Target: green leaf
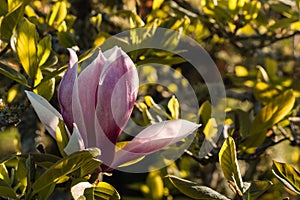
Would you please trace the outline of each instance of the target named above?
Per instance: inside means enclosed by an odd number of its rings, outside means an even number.
[[[162,199],[164,194],[164,184],[160,174],[160,171],[158,170],[154,171],[151,171],[148,175],[146,179],[146,183],[150,190],[149,196],[150,194],[151,199],[155,200],[158,199]]]
[[[244,195],[245,199],[250,200],[255,200],[259,199],[259,197],[267,191],[273,184],[271,181],[254,181],[249,184],[251,184],[249,189]]]
[[[210,118],[206,124],[203,131],[204,134],[206,139],[208,140],[212,139],[217,135],[218,131],[218,127],[217,122],[215,118]]]
[[[6,0],[0,0],[0,16],[4,16],[8,11],[8,7],[7,2]]]
[[[25,77],[20,73],[12,68],[0,62],[0,73],[9,78],[29,88],[31,87],[27,84],[27,81]]]
[[[52,97],[54,93],[55,89],[55,78],[51,78],[53,79],[50,79],[46,81],[41,82],[36,88],[35,90],[34,88],[34,92],[40,95],[41,96],[42,96],[49,101]]]
[[[64,120],[59,120],[58,127],[57,125],[56,132],[56,142],[59,150],[62,156],[67,156],[65,152],[64,153],[64,149],[67,145],[69,140],[66,129],[65,130],[65,125],[63,121]]]
[[[279,162],[273,160],[273,164],[272,169],[273,174],[287,187],[298,194],[300,194],[300,173],[295,168],[288,164]]]
[[[79,169],[80,171],[80,175],[83,176],[95,169],[102,163],[98,160],[93,157],[96,155],[92,155],[96,152],[91,152],[87,150],[83,151],[82,151],[74,153],[69,156],[62,159],[56,163],[52,166],[36,180],[32,186],[33,191],[33,195],[34,194],[41,192],[43,189],[47,188],[52,187],[51,183],[61,183],[66,181],[67,179],[68,181],[67,176]]]
[[[18,166],[16,168],[16,173],[15,177],[17,181],[18,184],[17,185],[15,188],[16,191],[20,192],[20,195],[24,195],[26,191],[27,185],[28,180],[27,179],[26,159],[25,158],[17,157],[18,162]]]
[[[36,77],[38,72],[37,53],[37,44],[38,34],[36,30],[36,28],[34,24],[25,19],[21,24],[18,30],[17,35],[16,50],[21,63],[25,71],[29,76],[31,79],[35,80]]]
[[[39,64],[38,65],[39,67],[45,64],[45,63],[49,57],[51,53],[52,45],[52,40],[51,35],[44,37],[38,44],[37,49],[38,47],[38,60]]]
[[[230,181],[234,182],[238,188],[242,193],[243,189],[243,183],[237,160],[235,143],[233,138],[229,136],[224,142],[220,150],[219,155],[219,162],[222,169],[224,175],[227,180]]]
[[[67,6],[65,1],[58,1],[60,2],[56,2],[51,9],[51,11],[48,20],[48,25],[50,26],[54,25],[57,26],[66,18],[67,14]]]
[[[201,121],[203,124],[207,124],[209,120],[211,117],[211,112],[212,108],[210,103],[209,101],[205,101],[201,106],[199,109],[198,115],[200,116]]]
[[[261,109],[262,110],[258,113],[253,122],[250,131],[250,136],[246,139],[244,143],[242,144],[244,149],[250,148],[252,147],[256,147],[263,143],[266,137],[266,134],[267,130],[283,119],[291,110],[293,107],[295,102],[295,98],[292,90],[287,90],[282,94],[273,99],[273,101],[269,103]]]
[[[41,69],[46,69],[46,68],[54,66],[56,63],[57,65],[58,59],[55,52],[54,52],[52,49],[48,58],[45,63],[41,66],[40,65]],[[41,81],[44,81],[44,77],[43,80]],[[51,78],[53,78],[52,76]],[[49,78],[48,79],[49,81]]]
[[[4,181],[8,184],[10,183],[10,180],[8,172],[6,166],[5,167],[4,163],[0,163],[0,179]]]
[[[57,156],[51,154],[31,153],[30,154],[30,158],[31,162],[35,163],[36,164],[41,167],[46,168],[46,169],[51,167],[54,163],[58,162],[61,158]],[[29,156],[25,155],[21,155],[20,157],[27,159],[28,159]]]
[[[167,104],[169,110],[171,114],[172,119],[179,119],[180,106],[178,101],[176,97],[173,95],[171,99],[169,100],[168,105]]]
[[[4,180],[0,179],[0,197],[3,197],[15,199],[17,198],[16,195],[16,193],[14,191]]]
[[[96,187],[86,188],[84,192],[84,196],[89,200],[117,200],[121,199],[120,195],[114,187],[108,183],[104,182],[99,182]]]
[[[76,43],[72,37],[68,32],[58,32],[57,36],[58,35],[59,44],[63,47],[66,48],[70,48],[76,45]]]
[[[55,188],[56,184],[52,182],[49,186],[50,187],[45,188],[39,192],[38,197],[38,199],[48,199],[48,198],[53,192]]]
[[[189,197],[194,199],[207,200],[230,200],[227,197],[210,188],[205,186],[201,186],[194,182],[193,182],[183,179],[177,177],[172,175],[167,175],[169,176],[166,176],[174,186],[175,187],[182,193]]]
[[[8,41],[10,41],[10,39],[16,26],[19,22],[23,16],[24,12],[24,7],[26,7],[22,4],[20,4],[20,5],[6,15],[3,19],[1,24],[0,33],[1,39]]]

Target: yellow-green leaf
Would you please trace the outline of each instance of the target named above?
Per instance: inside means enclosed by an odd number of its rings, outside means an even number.
[[[36,77],[38,69],[37,60],[37,42],[38,34],[36,30],[36,28],[34,24],[25,19],[21,24],[19,28],[17,33],[17,37],[16,50],[21,63],[23,68],[30,78],[34,80]]]
[[[91,152],[86,150],[84,151],[76,152],[64,158],[57,162],[46,171],[38,178],[36,180],[33,184],[32,187],[33,191],[33,195],[38,193],[45,189],[46,188],[51,188],[53,182],[57,183],[61,183],[67,180],[68,175],[69,175],[77,170],[80,170],[80,174],[82,178],[84,176],[88,173],[91,173],[95,169],[101,164],[101,161],[94,158],[98,154],[94,155],[95,151]]]
[[[7,183],[8,185],[10,182],[10,180],[6,166],[5,167],[4,163],[0,163],[0,179],[1,179]]]
[[[67,14],[67,6],[65,1],[58,1],[58,2],[54,4],[51,10],[51,12],[49,16],[48,23],[49,26],[56,25],[58,25],[66,18]]]
[[[67,132],[65,128],[65,124],[64,124],[63,120],[59,120],[58,127],[57,125],[56,132],[56,142],[59,150],[61,154],[61,155],[65,157],[66,156],[66,152],[65,154],[64,149],[67,145],[69,140],[68,137]]]
[[[52,97],[54,93],[55,89],[55,78],[52,78],[46,81],[41,82],[37,87],[38,88],[34,89],[34,92],[40,95],[41,96],[42,96],[49,101]]]
[[[201,123],[206,124],[207,124],[209,120],[211,117],[212,108],[210,103],[209,101],[205,101],[201,106],[199,109],[198,115],[200,116],[201,122]]]
[[[168,108],[171,114],[172,119],[179,119],[179,114],[180,110],[179,103],[176,97],[175,96],[171,96],[173,97],[169,100],[168,104]]]
[[[266,137],[266,134],[267,130],[283,119],[291,110],[293,107],[295,102],[295,98],[292,90],[287,90],[282,94],[273,99],[273,101],[269,103],[261,109],[262,110],[258,113],[253,122],[250,131],[250,136],[246,139],[244,143],[242,144],[245,149],[253,147],[256,147],[263,143]]]
[[[85,195],[86,199],[94,200],[98,199],[107,200],[117,200],[121,199],[120,195],[114,187],[108,183],[104,182],[99,182],[96,187],[86,188],[84,192],[84,197]]]
[[[205,134],[205,138],[209,140],[214,138],[217,135],[218,131],[218,126],[215,118],[210,118],[206,124],[204,129],[203,132]]]
[[[153,0],[152,8],[153,10],[157,9],[161,6],[164,1],[165,0]]]
[[[300,172],[295,169],[295,168],[288,164],[279,162],[273,160],[273,164],[272,171],[275,176],[287,187],[298,194],[300,194]]]
[[[149,194],[151,199],[156,200],[161,200],[164,194],[164,184],[162,179],[160,175],[160,171],[158,170],[155,171],[151,171],[148,175],[146,179],[146,183],[150,190],[150,192]]]
[[[52,43],[51,39],[52,40],[50,35],[45,37],[38,43],[38,63],[39,61],[38,65],[39,67],[43,65],[46,62],[50,55],[51,53]]]
[[[219,155],[219,162],[222,169],[224,175],[227,180],[230,181],[234,182],[241,192],[243,191],[243,183],[241,175],[238,164],[236,153],[236,148],[235,143],[233,138],[229,136],[224,142],[220,150]]]

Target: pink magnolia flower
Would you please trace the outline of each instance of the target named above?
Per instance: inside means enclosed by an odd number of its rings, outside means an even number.
[[[78,59],[76,54],[73,50],[69,49],[70,55],[69,66],[60,83],[58,90],[58,98],[60,106],[61,114],[52,107],[49,102],[42,97],[30,91],[25,91],[39,118],[46,127],[51,136],[55,139],[56,135],[56,128],[60,119],[63,119],[69,133],[69,141],[64,151],[68,154],[87,148],[98,147],[101,151],[100,158],[104,164],[110,168],[115,168],[125,163],[157,151],[169,145],[176,143],[192,133],[200,125],[184,120],[171,120],[151,125],[142,131],[121,150],[116,151],[116,144],[119,137],[130,117],[138,91],[138,76],[134,64],[127,54],[118,47],[115,47],[104,52],[99,51],[98,56],[78,75]]]

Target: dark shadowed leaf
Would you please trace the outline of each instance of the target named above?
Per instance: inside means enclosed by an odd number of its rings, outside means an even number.
[[[207,200],[230,200],[227,197],[210,188],[205,186],[201,186],[197,184],[197,183],[182,179],[172,175],[168,175],[167,177],[174,186],[181,192],[189,197],[194,199]]]
[[[3,39],[7,41],[10,41],[10,37],[11,37],[16,26],[22,18],[22,17],[24,13],[24,5],[20,4],[20,5],[10,12],[4,17],[2,22],[1,24],[1,28],[0,33],[1,39]]]
[[[66,48],[70,48],[76,45],[76,43],[70,34],[71,33],[65,32],[58,32],[58,37],[59,43],[62,47]]]
[[[0,179],[0,197],[4,197],[9,198],[16,199],[16,194],[13,189],[9,186],[9,184],[4,181],[5,180]]]
[[[26,79],[22,74],[8,66],[7,66],[4,64],[0,62],[0,73],[9,78],[29,88],[31,87],[27,84],[27,80]]]
[[[295,168],[288,164],[279,162],[273,160],[273,164],[272,171],[275,176],[287,187],[298,194],[300,194],[300,173]]]

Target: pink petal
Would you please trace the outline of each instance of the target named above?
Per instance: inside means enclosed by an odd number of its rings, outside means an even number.
[[[74,93],[78,94],[78,97],[73,97],[76,98],[75,110],[79,109],[79,106],[81,111],[77,111],[73,113],[73,116],[75,123],[79,123],[78,126],[80,131],[84,136],[85,140],[85,144],[89,147],[96,147],[96,138],[94,122],[95,120],[95,113],[97,102],[97,94],[99,83],[100,77],[105,61],[105,59],[100,50],[95,60],[87,66],[80,74],[78,78],[78,92],[76,87],[74,87]],[[84,125],[85,130],[83,130],[82,122]]]
[[[169,120],[171,121],[166,121],[152,125],[148,127],[142,131],[131,141],[122,149],[116,152],[115,159],[111,167],[115,168],[127,162],[158,151],[169,145],[175,144],[181,140],[194,132],[200,125],[184,120]]]
[[[68,49],[70,54],[69,65],[67,72],[64,75],[59,85],[58,90],[58,100],[60,105],[60,109],[65,123],[69,130],[72,131],[73,118],[72,109],[72,95],[73,91],[74,83],[77,78],[78,63],[78,59],[76,54],[74,50],[70,49]]]
[[[45,99],[41,96],[34,93],[30,91],[25,91],[25,92],[33,107],[39,118],[44,125],[45,125],[46,129],[49,133],[55,140],[56,136],[56,129],[60,118],[61,120],[62,118],[62,117],[58,111]]]
[[[115,144],[122,130],[125,126],[129,118],[133,108],[134,102],[136,98],[137,94],[138,82],[138,77],[136,69],[132,61],[129,56],[118,47],[115,47],[103,53],[107,59],[101,75],[99,84],[98,93],[98,98],[96,110],[96,113],[99,125],[110,141]],[[97,139],[97,143],[101,143],[99,148],[103,148],[102,146],[103,142],[101,142],[102,138]],[[103,152],[106,152],[104,148]]]

